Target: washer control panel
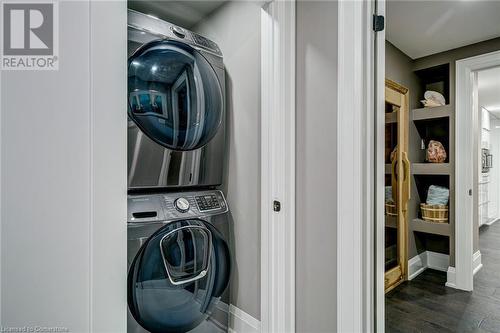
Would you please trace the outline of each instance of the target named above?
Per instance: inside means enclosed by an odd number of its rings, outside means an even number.
[[[169,193],[159,194],[135,195],[129,195],[128,200],[128,222],[132,223],[153,222],[157,221],[174,220],[186,218],[199,218],[226,213],[228,209],[227,203],[222,192],[217,190],[210,190],[206,191]]]
[[[208,211],[218,209],[220,209],[221,206],[219,201],[216,195],[214,194],[206,194],[208,195],[196,196],[195,195],[195,199],[199,210],[203,212],[204,211]]]

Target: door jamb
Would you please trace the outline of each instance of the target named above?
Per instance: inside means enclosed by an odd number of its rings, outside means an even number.
[[[295,123],[295,51],[295,17],[296,5],[295,0],[280,1],[276,0],[264,5],[261,11],[261,97],[262,101],[261,112],[261,332],[295,332],[295,327]],[[273,206],[276,201],[280,202],[281,209],[277,212]]]
[[[384,15],[385,9],[385,0],[378,0],[376,4],[372,1],[338,1],[338,101],[337,110],[338,114],[336,139],[338,160],[337,177],[337,260],[337,332],[375,332],[383,320],[383,295],[384,285],[383,273],[379,274],[380,256],[377,246],[384,234],[380,234],[380,211],[376,210],[378,201],[385,196],[378,186],[379,175],[384,169],[383,160],[380,168],[379,158],[375,154],[380,143],[380,130],[374,126],[380,124],[377,111],[383,101],[384,85],[384,62],[384,44],[379,41],[386,37],[384,32],[373,33],[373,14]],[[382,89],[376,90],[380,81]],[[380,296],[378,290],[382,290],[382,299]]]
[[[473,291],[473,234],[474,230],[473,207],[473,199],[478,193],[469,194],[469,189],[473,190],[473,164],[476,159],[470,159],[474,151],[474,142],[475,128],[471,128],[470,124],[475,124],[474,119],[478,117],[477,108],[473,107],[473,76],[475,72],[493,67],[500,66],[500,51],[493,52],[456,61],[456,122],[455,126],[456,140],[456,202],[462,204],[456,205],[455,240],[455,265],[456,279],[455,288],[469,291]]]
[[[374,161],[373,169],[370,174],[370,180],[374,187],[372,191],[372,201],[373,222],[375,227],[371,234],[373,244],[371,257],[367,256],[371,261],[373,267],[371,279],[375,281],[373,290],[374,303],[372,312],[374,316],[373,321],[373,332],[385,332],[385,269],[384,265],[385,255],[384,247],[385,231],[385,221],[384,210],[385,196],[384,192],[385,182],[385,161],[383,156],[385,136],[385,118],[384,116],[385,104],[385,38],[386,40],[385,29],[376,33],[373,43],[373,53],[368,55],[369,59],[373,59],[374,67],[372,71],[373,77],[366,81],[375,85],[370,88],[373,93],[373,114],[372,127],[374,142],[368,142],[366,147],[371,147],[373,151],[367,157]],[[372,13],[385,17],[386,9],[386,0],[374,0]]]
[[[376,90],[375,78],[384,87],[385,70],[384,31],[374,34],[372,28],[372,17],[375,8],[372,2],[338,1],[338,119],[336,136],[339,159],[337,172],[338,186],[337,241],[337,331],[383,332],[384,322],[383,251],[378,250],[384,235],[380,231],[380,224],[383,231],[383,210],[376,210],[375,200],[384,200],[383,187],[379,190],[379,174],[383,174],[384,166],[375,155],[378,145],[383,144],[383,130],[374,127],[383,123],[375,110],[384,106],[383,89]],[[283,331],[295,332],[295,1],[274,1],[264,6],[262,13],[262,51],[261,170],[262,215],[261,224],[261,332]],[[279,213],[272,211],[272,200],[281,200],[283,210]],[[377,13],[384,16],[385,0],[378,0]]]

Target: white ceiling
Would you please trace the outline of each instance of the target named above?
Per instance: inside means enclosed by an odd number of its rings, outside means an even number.
[[[414,59],[467,45],[494,38],[500,36],[500,1],[482,1],[478,0],[460,1],[431,1],[387,0],[386,5],[386,22],[387,26],[386,37],[390,42],[409,56]]]
[[[478,73],[478,93],[479,105],[485,108],[492,113],[498,118],[500,118],[500,67],[482,71]]]
[[[190,0],[178,1],[162,0],[152,1],[143,0],[141,1],[128,1],[128,8],[147,14],[157,17],[166,21],[180,26],[186,28],[191,28],[209,14],[227,1],[228,0],[218,0],[216,1],[208,0],[188,1]]]

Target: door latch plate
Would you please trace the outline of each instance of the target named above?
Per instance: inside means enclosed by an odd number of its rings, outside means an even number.
[[[385,20],[384,16],[380,15],[375,15],[374,13],[373,18],[373,30],[376,32],[383,31],[385,27]]]
[[[273,209],[275,212],[279,212],[281,209],[281,203],[279,201],[275,200],[273,202]]]

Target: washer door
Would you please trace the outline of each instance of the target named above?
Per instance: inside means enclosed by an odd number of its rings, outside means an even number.
[[[229,283],[230,271],[230,259],[229,248],[219,232],[208,222],[196,219],[169,223],[151,236],[138,252],[129,270],[128,283],[128,303],[131,314],[141,326],[152,333],[175,332],[186,332],[192,330],[204,321],[208,317],[213,305],[217,302]]]
[[[213,68],[204,56],[198,51],[186,44],[171,40],[157,40],[144,45],[135,52],[129,59],[128,68],[129,116],[146,135],[157,143],[169,149],[183,151],[198,149],[208,143],[216,134],[220,126],[223,115],[223,98],[221,86]]]

